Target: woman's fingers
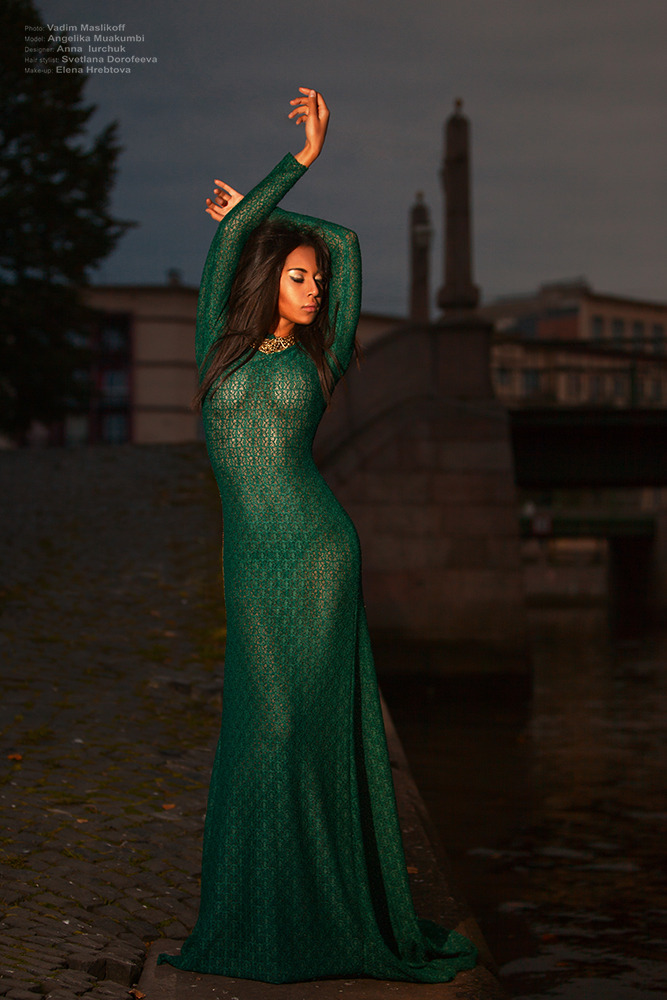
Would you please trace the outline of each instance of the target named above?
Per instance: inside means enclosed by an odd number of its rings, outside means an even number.
[[[243,195],[227,184],[219,179],[214,179],[213,198],[206,197],[205,202],[206,205],[205,210],[211,217],[219,221],[233,208],[242,200]]]
[[[317,96],[317,92],[311,88],[300,87],[299,89],[300,93],[305,96],[294,98],[289,102],[292,104],[304,103],[304,101],[309,100],[316,100]]]
[[[318,116],[320,119],[324,118],[328,119],[330,112],[322,95],[318,93],[316,96],[316,100]]]
[[[221,207],[213,202],[210,198],[206,198],[206,206],[205,210],[214,220],[219,222],[223,218],[225,213]]]
[[[291,119],[295,118],[295,124],[301,124],[311,119],[311,124],[317,122],[326,125],[329,117],[329,110],[321,94],[316,91],[309,88],[298,88],[306,96],[297,98],[291,100],[289,104],[298,105],[287,115]]]
[[[216,178],[213,183],[218,186],[218,188],[222,189],[224,193],[233,199],[236,198],[240,200],[242,196],[239,192],[234,189],[229,185]]]
[[[289,104],[298,105],[290,113],[288,117],[293,118],[298,115],[296,119],[296,124],[300,124],[305,121],[311,115],[316,115],[318,112],[318,95],[316,91],[310,88],[300,87],[299,90],[305,96],[296,98],[291,100]]]
[[[296,118],[296,124],[300,124],[301,122],[305,121],[309,114],[311,110],[309,106],[304,104],[300,104],[300,105],[289,113],[288,117],[293,118],[298,115],[301,117]]]

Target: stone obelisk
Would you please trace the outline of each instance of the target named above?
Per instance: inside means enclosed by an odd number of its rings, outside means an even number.
[[[422,192],[418,192],[415,202],[410,211],[410,260],[411,264],[409,320],[414,323],[428,323],[430,315],[429,265],[430,261],[430,247],[432,235],[429,212],[424,200]]]
[[[471,197],[470,190],[470,124],[462,112],[462,100],[456,99],[454,111],[447,120],[445,127],[445,155],[441,175],[445,198],[444,232],[445,236],[445,268],[444,283],[438,295],[438,304],[443,311],[449,312],[476,308],[479,301],[479,289],[472,281]]]

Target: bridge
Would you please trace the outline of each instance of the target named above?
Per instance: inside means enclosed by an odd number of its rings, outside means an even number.
[[[528,407],[511,410],[509,416],[516,484],[523,489],[548,489],[585,487],[605,487],[628,488],[667,485],[667,410],[611,407]]]

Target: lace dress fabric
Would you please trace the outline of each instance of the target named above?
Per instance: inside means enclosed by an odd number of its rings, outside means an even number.
[[[313,464],[312,441],[325,406],[315,365],[298,343],[274,353],[257,353],[206,399],[203,413],[208,451],[222,499],[224,526],[224,572],[228,635],[226,651],[222,727],[211,780],[203,850],[201,904],[197,925],[178,956],[159,956],[178,968],[277,983],[349,975],[426,982],[445,981],[475,964],[475,946],[457,933],[416,918],[410,894],[360,584],[360,550],[355,528]],[[357,236],[340,226],[274,209],[305,170],[290,154],[218,225],[204,269],[198,312],[197,359],[200,366],[219,329],[239,255],[250,232],[266,218],[278,215],[296,226],[316,228],[328,243],[332,260],[330,302],[338,375],[350,362],[359,310],[361,273]]]

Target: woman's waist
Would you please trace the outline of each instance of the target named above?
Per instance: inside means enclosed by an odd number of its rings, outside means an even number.
[[[222,467],[215,472],[225,514],[240,517],[250,516],[254,518],[259,510],[272,510],[288,516],[299,511],[306,514],[309,510],[342,509],[312,459],[309,464],[286,466],[264,466]]]
[[[281,560],[289,559],[289,553],[308,551],[315,543],[321,551],[332,545],[337,552],[342,546],[352,554],[358,547],[358,538],[351,519],[323,480],[306,484],[295,482],[284,485],[271,484],[268,488],[254,489],[222,489],[223,538],[226,551],[243,552],[247,558]]]
[[[273,483],[281,484],[303,479],[321,479],[321,474],[311,455],[298,459],[263,461],[241,461],[222,456],[215,456],[212,460],[212,467],[219,483],[241,486],[245,484],[260,481],[269,485]]]
[[[277,434],[272,440],[266,441],[259,436],[246,435],[238,438],[231,435],[225,439],[207,437],[207,447],[212,464],[231,469],[247,467],[262,468],[282,467],[287,469],[300,467],[314,464],[312,453],[313,437],[298,441],[281,439]]]

